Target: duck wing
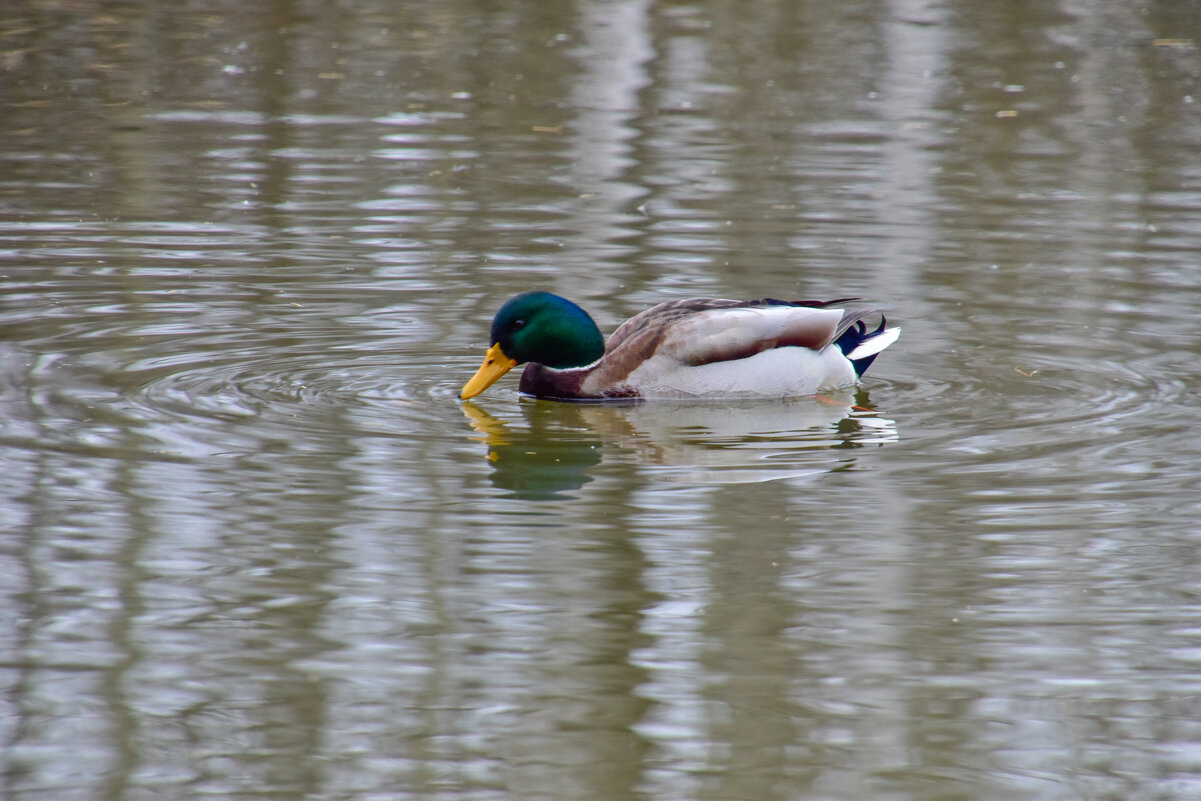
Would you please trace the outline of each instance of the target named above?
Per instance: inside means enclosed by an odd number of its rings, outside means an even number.
[[[606,343],[605,363],[632,369],[653,356],[667,356],[684,365],[693,366],[744,358],[776,347],[793,346],[819,351],[828,346],[864,317],[877,311],[870,306],[834,307],[855,300],[851,298],[829,301],[785,301],[769,299],[747,301],[699,298],[664,303],[640,313],[620,326]]]

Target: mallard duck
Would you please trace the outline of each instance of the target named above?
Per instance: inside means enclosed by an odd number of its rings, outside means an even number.
[[[537,397],[568,400],[794,397],[854,384],[880,352],[897,339],[900,328],[886,328],[882,314],[879,327],[869,331],[862,319],[879,311],[867,305],[850,305],[854,297],[830,301],[733,300],[700,298],[665,302],[642,312],[622,324],[606,342],[595,322],[582,308],[561,296],[534,290],[511,297],[495,314],[485,361],[459,394],[463,400],[478,396],[514,366],[528,362],[519,385],[520,392]]]

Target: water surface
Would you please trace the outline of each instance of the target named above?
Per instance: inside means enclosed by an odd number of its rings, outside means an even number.
[[[1186,4],[762,3],[753,6],[628,0],[495,6],[463,2],[81,7],[34,1],[0,21],[0,686],[0,793],[17,801],[126,798],[1105,799],[1201,798],[1198,413],[1201,209],[1200,17]],[[585,305],[605,330],[658,301],[695,296],[870,297],[905,331],[857,389],[826,398],[735,404],[572,405],[519,399],[513,377],[466,405],[456,395],[483,355],[492,311],[511,294],[537,286]]]

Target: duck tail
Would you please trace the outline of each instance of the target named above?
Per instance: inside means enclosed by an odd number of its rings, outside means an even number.
[[[886,320],[882,314],[880,325],[874,330],[869,332],[862,319],[847,330],[834,342],[852,364],[858,376],[862,376],[880,352],[897,340],[901,331],[900,327],[886,329]]]

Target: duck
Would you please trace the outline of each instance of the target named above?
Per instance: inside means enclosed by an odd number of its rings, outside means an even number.
[[[889,326],[880,310],[853,297],[827,301],[804,300],[695,298],[665,301],[623,322],[606,341],[592,317],[577,304],[556,294],[535,289],[511,297],[498,309],[491,324],[490,343],[481,366],[459,393],[462,401],[477,397],[518,364],[526,364],[519,383],[520,393],[536,398],[574,401],[781,398],[818,395],[822,391],[855,385],[880,352],[897,340],[901,328]],[[879,326],[869,330],[864,319],[879,314]]]

